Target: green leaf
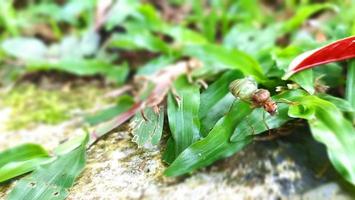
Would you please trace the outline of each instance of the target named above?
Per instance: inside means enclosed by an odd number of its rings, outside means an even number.
[[[182,46],[189,45],[205,44],[207,43],[207,39],[202,35],[197,32],[187,28],[185,28],[181,26],[168,26],[164,31],[164,33],[170,36],[174,39],[174,43],[179,46],[184,45]]]
[[[174,83],[173,87],[175,88],[177,97],[170,93],[168,96],[168,105],[167,110],[169,125],[175,144],[175,157],[177,156],[185,149],[194,142],[200,138],[200,123],[198,115],[199,111],[200,102],[200,98],[199,87],[195,85],[190,84],[185,76],[180,76]]]
[[[200,118],[201,124],[201,133],[204,137],[208,135],[211,130],[215,125],[229,110],[232,105],[236,100],[236,98],[230,93],[226,95],[219,101],[209,109],[207,115],[206,115],[202,118]]]
[[[142,29],[147,29],[152,31],[159,32],[167,26],[167,25],[160,13],[153,4],[146,3],[138,5],[138,9],[137,12],[133,13],[133,17],[135,21],[131,22]]]
[[[337,106],[340,111],[344,112],[348,112],[352,113],[355,112],[355,110],[352,106],[349,101],[330,95],[323,93],[321,93],[317,95],[319,97],[332,103],[336,106]]]
[[[191,172],[202,167],[208,166],[217,160],[230,156],[240,150],[252,141],[248,137],[245,140],[234,143],[230,143],[230,138],[237,124],[241,122],[251,111],[250,105],[241,101],[237,101],[233,106],[230,111],[224,117],[220,119],[208,135],[204,138],[194,143],[182,152],[175,160],[166,170],[164,174],[168,176],[177,176]]]
[[[330,87],[337,87],[343,84],[344,84],[343,72],[343,68],[337,63],[329,63],[322,67],[316,68],[312,68],[312,69],[314,73],[314,77],[322,77],[321,82]]]
[[[167,141],[166,145],[166,149],[165,150],[162,158],[164,162],[167,162],[165,163],[170,164],[174,161],[175,157],[175,143],[172,137],[170,137]]]
[[[120,85],[124,83],[125,83],[129,74],[129,67],[127,63],[123,63],[122,65],[116,66],[118,65],[113,65],[109,66],[106,68],[98,70],[96,74],[100,74],[104,75],[107,79],[115,83]]]
[[[134,137],[133,136],[133,141],[137,143],[138,147],[151,148],[154,146],[158,145],[160,141],[163,129],[164,117],[164,107],[160,107],[158,113],[155,112],[153,108],[147,107],[149,108],[145,108],[142,112],[138,112],[133,118],[130,123],[132,130],[131,132]]]
[[[250,24],[236,24],[226,36],[223,42],[224,46],[231,48],[235,48],[245,52],[255,57],[260,51],[264,49],[268,49],[274,46],[278,35],[277,26],[268,26],[267,28],[263,29],[258,28]]]
[[[241,140],[245,140],[246,137],[252,137],[265,131],[269,129],[279,128],[284,124],[291,119],[288,115],[288,111],[289,105],[285,103],[278,103],[278,111],[276,115],[272,116],[267,113],[261,108],[254,109],[254,111],[244,118],[246,119],[239,123],[231,137],[231,142],[237,142]],[[291,102],[295,99],[306,94],[303,90],[291,90],[272,97],[274,101],[286,100]]]
[[[59,145],[54,149],[54,153],[57,155],[63,155],[68,153],[75,149],[84,143],[86,144],[87,143],[86,141],[88,136],[89,135],[85,133],[85,134],[80,135],[73,138]]]
[[[2,182],[34,170],[37,167],[42,164],[50,161],[51,159],[48,153],[42,146],[34,144],[24,144],[6,150],[0,153],[0,182]]]
[[[169,56],[163,55],[155,59],[153,59],[143,66],[138,69],[137,74],[138,75],[150,75],[162,69],[163,68],[168,66],[174,62],[176,58],[172,56]]]
[[[33,62],[29,62],[27,67],[29,71],[46,70],[58,70],[63,71],[77,75],[82,76],[101,74],[107,76],[110,80],[114,81],[119,84],[124,82],[128,74],[128,67],[125,63],[121,66],[117,66],[106,61],[101,59],[93,59],[71,58],[65,58],[57,60],[52,61],[44,60],[40,60]]]
[[[128,110],[134,103],[134,99],[130,96],[125,95],[120,97],[119,98],[116,104],[116,105],[113,106],[100,111],[97,113],[93,115],[86,117],[85,120],[87,122],[91,125],[93,125],[93,126],[103,122],[107,121],[124,112]]]
[[[337,10],[338,8],[333,4],[324,3],[322,4],[317,4],[305,5],[298,8],[294,16],[285,23],[284,24],[282,30],[283,34],[291,32],[295,30],[304,23],[305,19],[306,20],[311,16],[316,13],[322,10],[328,9]]]
[[[150,51],[155,52],[161,52],[168,53],[170,48],[168,46],[163,40],[158,37],[147,31],[138,30],[136,31],[130,31],[129,33],[125,34],[118,34],[113,37],[110,41],[110,46],[112,47],[121,48],[129,50],[141,50],[141,49]]]
[[[260,1],[256,0],[239,0],[232,3],[236,5],[236,9],[234,8],[232,7],[233,11],[235,9],[237,13],[231,13],[232,15],[236,15],[237,18],[241,20],[244,24],[252,23],[257,24],[262,24],[263,20],[264,20],[268,17],[265,16],[266,12],[265,14],[262,9],[262,4]]]
[[[209,68],[212,70],[233,69],[237,69],[241,71],[245,75],[249,75],[253,76],[256,80],[261,81],[265,80],[265,75],[264,75],[260,65],[253,58],[246,54],[240,51],[233,49],[228,49],[222,46],[210,44],[207,45],[188,45],[183,49],[184,55],[193,57],[197,58],[203,62],[204,62],[204,68]]]
[[[353,109],[355,109],[355,62],[353,61],[352,60],[348,69],[347,75],[346,88],[346,98],[350,103]],[[355,112],[353,115],[352,113],[352,119],[354,125],[355,123]]]
[[[121,24],[127,18],[133,14],[131,13],[136,13],[138,6],[139,5],[137,0],[119,0],[121,1],[116,1],[114,5],[112,7],[107,14],[107,19],[105,20],[105,24],[108,30],[112,29],[116,26]]]
[[[12,35],[18,35],[19,33],[17,19],[17,13],[15,10],[15,6],[13,0],[8,0],[10,1],[0,1],[0,24],[6,31],[7,32]]]
[[[315,90],[314,84],[313,71],[310,69],[298,73],[292,76],[290,79],[299,85],[309,93],[312,94],[314,94]]]
[[[272,53],[273,60],[275,60],[278,69],[282,69],[285,73],[287,71],[288,67],[292,60],[294,58],[302,52],[302,48],[295,46],[291,45],[286,48],[282,49],[275,49]],[[313,70],[309,69],[292,76],[291,80],[298,84],[299,85],[309,93],[313,95],[315,91],[314,84]]]
[[[13,161],[7,164],[6,164],[0,168],[0,182],[3,182],[11,179],[21,175],[25,174],[34,170],[41,165],[46,164],[51,162],[56,159],[55,158],[47,157],[37,157],[39,158],[34,158],[22,161]]]
[[[307,119],[311,129],[311,131],[315,139],[326,145],[329,157],[336,170],[347,180],[353,184],[355,184],[355,157],[354,159],[355,151],[354,147],[355,145],[355,130],[351,123],[346,119],[335,105],[327,101],[315,96],[305,96],[297,99],[296,101],[299,105],[290,106],[289,112],[289,116],[299,118]]]
[[[34,171],[30,176],[26,177],[18,182],[15,187],[10,193],[8,197],[9,200],[25,199],[38,200],[49,199],[58,200],[62,200],[66,198],[69,194],[68,189],[73,185],[75,180],[79,175],[82,171],[85,165],[86,159],[86,144],[88,140],[88,136],[86,135],[85,139],[81,141],[81,145],[69,152],[65,154],[58,156],[57,160],[56,160],[51,163],[41,166]]]
[[[240,72],[236,70],[232,70],[232,71],[225,72],[223,75],[207,88],[201,95],[201,102],[199,115],[201,120],[201,122],[204,117],[206,117],[212,107],[222,99],[229,93],[229,83],[230,83],[236,79],[242,78],[243,76]]]
[[[89,11],[95,8],[95,1],[91,0],[86,0],[88,1],[68,1],[65,5],[61,7],[61,8],[58,13],[54,11],[54,15],[55,13],[57,17],[57,20],[62,20],[72,24],[74,24],[78,23],[78,16],[80,16],[85,11]],[[53,12],[53,10],[49,10],[49,14],[51,12]]]
[[[215,125],[219,119],[223,117],[228,111],[235,99],[233,95],[229,93],[229,84],[236,79],[243,77],[242,73],[237,70],[232,70],[227,72],[226,72],[218,79],[205,90],[201,95],[201,101],[200,110],[199,114],[201,123],[201,134],[205,137]]]
[[[216,28],[218,24],[218,15],[216,11],[217,10],[211,9],[208,15],[204,16],[203,21],[201,24],[202,26],[201,30],[206,38],[211,42],[214,42],[216,38],[217,29]]]
[[[13,38],[5,40],[2,44],[2,48],[6,53],[19,59],[25,60],[26,61],[43,59],[48,50],[45,44],[40,40],[33,38],[29,38],[19,37],[17,38]]]
[[[36,144],[24,144],[6,150],[0,153],[0,167],[1,167],[6,164],[12,162],[29,160],[29,159],[41,157],[48,157],[49,155],[47,151],[41,146]]]

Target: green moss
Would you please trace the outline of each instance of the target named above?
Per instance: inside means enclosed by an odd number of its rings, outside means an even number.
[[[91,107],[101,99],[99,98],[103,93],[103,91],[91,86],[85,86],[67,91],[68,90],[48,90],[37,87],[33,85],[22,85],[3,95],[1,105],[12,108],[11,116],[7,124],[7,128],[11,130],[16,130],[29,127],[30,125],[38,123],[51,124],[57,124],[72,117],[75,110],[82,109],[86,109]]]

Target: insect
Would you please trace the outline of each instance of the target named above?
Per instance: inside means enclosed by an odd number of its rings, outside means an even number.
[[[269,90],[263,89],[258,89],[257,82],[251,77],[247,77],[242,79],[238,79],[230,83],[229,88],[230,91],[233,95],[235,97],[251,104],[253,108],[262,108],[268,113],[272,116],[276,114],[277,112],[277,106],[276,102],[271,99]],[[269,132],[269,136],[266,136],[266,140],[274,138],[272,134],[271,136],[271,130],[268,125],[266,121],[265,111],[264,113],[263,111],[262,120],[262,121]],[[254,127],[250,124],[248,123],[250,126],[253,131],[253,136],[254,134]],[[247,121],[248,122],[248,118]]]
[[[251,77],[247,77],[242,79],[238,79],[230,83],[229,88],[230,91],[235,97],[247,102],[250,102],[254,108],[262,108],[271,115],[274,115],[277,111],[277,106],[276,102],[271,99],[269,90],[264,89],[258,89],[256,81],[252,78]]]

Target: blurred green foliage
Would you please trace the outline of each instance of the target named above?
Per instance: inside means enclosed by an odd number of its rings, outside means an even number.
[[[327,1],[289,0],[273,2],[257,0],[214,0],[194,1],[180,0],[158,1],[118,0],[107,6],[107,1],[94,0],[86,1],[53,1],[45,0],[21,2],[10,0],[0,2],[0,26],[1,34],[0,67],[1,84],[7,85],[28,72],[59,71],[80,76],[91,76],[98,75],[114,85],[121,85],[128,81],[127,77],[143,76],[148,77],[158,74],[169,65],[187,58],[198,59],[204,65],[185,76],[179,77],[174,82],[166,104],[162,103],[159,110],[153,107],[136,114],[132,121],[140,124],[132,130],[139,147],[158,145],[165,125],[171,134],[167,142],[163,159],[170,165],[164,173],[169,176],[182,175],[209,165],[218,160],[232,155],[250,143],[257,134],[261,134],[269,128],[278,128],[295,118],[306,119],[316,140],[326,145],[333,165],[346,180],[355,185],[354,128],[352,122],[354,114],[354,63],[350,63],[349,70],[344,70],[348,63],[335,63],[302,72],[285,81],[281,79],[293,58],[305,51],[314,49],[335,40],[350,36],[355,34],[355,0],[331,0]],[[237,101],[228,91],[228,85],[232,80],[252,76],[261,87],[269,90],[274,100],[281,101],[278,114],[274,116],[267,115],[262,124],[265,113],[261,108],[252,108],[248,102]],[[10,93],[4,102],[19,108],[30,107],[35,103],[25,104],[25,99],[42,102],[44,107],[34,107],[32,120],[53,123],[67,117],[65,111],[80,105],[61,106],[61,97],[46,93],[33,95],[33,90],[28,92]],[[133,96],[120,97],[116,105],[87,118],[88,123],[96,124],[126,112],[134,102]],[[53,173],[61,163],[83,154],[68,154],[68,160],[61,155],[56,162],[45,166],[44,172]],[[68,188],[84,163],[80,162],[68,185],[62,187]],[[203,80],[210,84],[206,90],[196,83]],[[114,123],[105,128],[100,136],[115,128]],[[152,91],[152,86],[143,92],[147,97]],[[32,176],[42,179],[42,173],[37,172]],[[321,90],[330,87],[328,95]],[[166,110],[168,123],[163,123]]]

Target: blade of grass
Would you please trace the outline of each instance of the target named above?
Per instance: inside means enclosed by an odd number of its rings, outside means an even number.
[[[175,143],[172,137],[170,137],[167,142],[166,144],[166,148],[165,150],[162,158],[164,162],[167,162],[165,163],[170,164],[174,161],[175,157]]]
[[[34,170],[38,167],[45,164],[52,162],[56,158],[48,157],[37,157],[39,158],[34,158],[22,161],[13,161],[5,165],[0,168],[0,182],[3,182],[9,180],[18,176],[23,175]]]
[[[305,19],[306,20],[311,16],[316,13],[322,10],[329,9],[335,10],[335,11],[339,9],[333,4],[325,3],[321,4],[315,4],[300,6],[297,10],[294,16],[283,24],[282,29],[281,29],[283,34],[289,33],[295,30],[304,23]]]
[[[166,53],[168,54],[170,50],[169,46],[161,39],[150,32],[146,31],[138,30],[136,31],[132,31],[131,30],[129,34],[118,34],[110,40],[110,44],[109,45],[110,47],[121,48],[129,50],[147,50],[153,52],[159,52]]]
[[[334,104],[340,111],[344,112],[348,112],[352,114],[355,112],[355,111],[354,107],[350,104],[350,102],[344,99],[332,96],[324,93],[319,93],[321,94],[317,94],[317,96]]]
[[[175,144],[175,157],[177,156],[185,149],[200,138],[200,123],[198,115],[200,103],[200,98],[199,87],[195,85],[189,83],[185,76],[182,76],[174,82],[174,89],[176,90],[176,94],[169,93],[168,98],[168,105],[167,110],[169,125]],[[178,95],[177,97],[173,95]]]
[[[251,111],[250,105],[246,103],[238,101],[234,104],[229,113],[219,120],[215,126],[208,135],[208,136],[194,143],[182,152],[175,160],[166,170],[164,173],[167,176],[177,176],[191,172],[202,167],[208,166],[215,161],[226,157],[230,156],[240,150],[252,141],[246,137],[246,140],[235,143],[230,143],[230,137],[238,123],[240,123]]]
[[[346,98],[350,103],[353,109],[355,109],[355,61],[351,61],[348,70],[347,74],[346,89]],[[355,123],[355,113],[353,113],[351,117],[352,117],[352,121],[354,125]]]
[[[232,70],[225,73],[211,85],[208,88],[208,89],[201,94],[201,101],[200,110],[199,114],[201,123],[201,134],[205,137],[213,127],[218,120],[227,112],[232,103],[236,99],[231,95],[226,95],[230,92],[228,87],[229,83],[236,79],[243,77],[242,73],[237,70]]]
[[[34,171],[30,176],[26,177],[18,182],[15,187],[10,193],[7,198],[9,200],[21,199],[42,200],[44,199],[61,200],[65,199],[69,195],[68,189],[73,185],[75,180],[84,168],[86,160],[86,144],[88,141],[88,135],[86,135],[82,142],[78,147],[67,153],[59,156],[56,160],[51,163],[41,166]]]
[[[1,167],[10,162],[23,161],[28,160],[33,158],[44,157],[49,157],[49,153],[41,146],[36,144],[24,144],[6,150],[0,153],[0,167]]]
[[[211,108],[208,110],[208,114],[203,118],[199,119],[201,120],[201,134],[205,137],[208,135],[211,130],[215,125],[218,121],[220,119],[227,113],[235,100],[235,97],[231,94],[229,93],[226,95]]]
[[[134,103],[134,101],[132,97],[130,96],[128,96],[124,95],[126,96],[121,96],[117,101],[116,105],[113,106],[100,111],[94,115],[88,116],[85,119],[85,121],[89,123],[91,125],[96,125],[105,121],[107,121],[111,119],[119,114],[124,112],[128,110]]]
[[[266,78],[259,63],[247,54],[243,52],[233,49],[228,49],[222,46],[211,44],[206,45],[188,45],[183,49],[184,55],[193,57],[198,59],[204,62],[204,66],[211,68],[212,71],[217,69],[221,70],[226,69],[236,69],[241,71],[245,75],[250,75],[254,77],[258,81],[265,81]]]
[[[243,76],[238,70],[233,70],[231,71],[225,72],[223,75],[207,88],[201,95],[201,102],[199,115],[201,120],[201,122],[204,117],[206,117],[212,107],[222,99],[229,93],[229,83],[236,79],[244,77]]]
[[[42,164],[50,162],[52,159],[47,152],[42,146],[34,144],[23,144],[6,150],[0,153],[0,182],[6,181],[13,178],[24,174],[34,170],[34,169]]]
[[[90,135],[90,137],[89,146],[93,145],[97,140],[114,129],[122,124],[128,120],[132,117],[140,110],[142,106],[142,102],[137,102],[139,103],[135,103],[130,109],[125,112],[120,114],[111,120],[107,122],[100,124]]]
[[[354,150],[355,142],[355,130],[351,123],[346,119],[335,105],[327,101],[315,96],[304,96],[295,100],[300,105],[291,105],[289,111],[289,116],[299,118],[307,119],[311,129],[311,131],[315,139],[326,145],[328,154],[331,161],[336,170],[347,180],[353,184],[355,184],[355,148]]]

